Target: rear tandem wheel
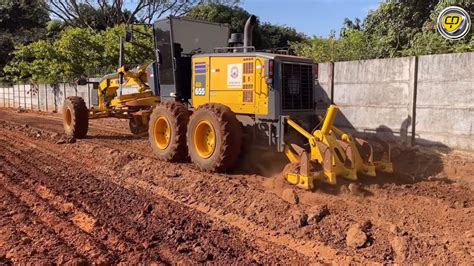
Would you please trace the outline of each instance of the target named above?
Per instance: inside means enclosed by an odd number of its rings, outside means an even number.
[[[242,130],[240,123],[237,119],[235,114],[226,106],[219,104],[205,104],[197,109],[193,114],[188,125],[187,136],[187,143],[191,159],[201,170],[221,172],[232,169],[236,164],[240,153],[242,141]]]
[[[182,161],[187,158],[186,135],[186,129],[189,119],[189,112],[183,104],[178,102],[165,102],[157,105],[154,109],[150,117],[149,126],[148,130],[150,143],[153,150],[158,159],[165,161]]]

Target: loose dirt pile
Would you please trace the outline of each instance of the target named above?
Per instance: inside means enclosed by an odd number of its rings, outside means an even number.
[[[131,136],[126,122],[113,119],[91,122],[89,137],[83,140],[64,139],[61,116],[42,113],[17,113],[12,109],[0,109],[0,263],[56,263],[75,262],[112,263],[198,263],[202,262],[259,264],[268,263],[372,263],[474,263],[474,156],[470,153],[418,148],[398,150],[395,160],[396,174],[362,178],[355,184],[338,178],[338,186],[319,184],[315,192],[307,192],[288,185],[281,176],[269,177],[251,174],[245,168],[229,174],[202,173],[190,163],[175,164],[160,162],[153,157],[147,139]],[[282,168],[275,164],[272,169]]]

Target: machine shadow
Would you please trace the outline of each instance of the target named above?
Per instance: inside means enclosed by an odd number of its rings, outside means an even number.
[[[348,120],[344,113],[340,112],[336,121],[336,126],[356,137],[366,139],[374,148],[374,154],[376,159],[382,152],[380,143],[385,142],[391,145],[391,159],[393,163],[394,173],[390,174],[386,173],[377,174],[377,177],[372,177],[360,178],[361,182],[368,185],[373,184],[411,184],[417,182],[426,180],[430,177],[436,176],[444,170],[443,159],[444,155],[451,152],[451,149],[443,143],[420,138],[415,136],[412,143],[412,136],[410,131],[412,119],[409,115],[401,124],[399,130],[395,131],[385,125],[381,125],[373,130],[357,130]]]
[[[138,140],[145,139],[148,137],[146,136],[140,136],[129,134],[131,135],[124,134],[120,134],[122,135],[97,135],[87,136],[88,139],[108,140]]]

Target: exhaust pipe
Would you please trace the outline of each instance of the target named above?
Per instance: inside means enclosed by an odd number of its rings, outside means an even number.
[[[244,52],[249,52],[249,49],[246,47],[249,47],[253,45],[252,37],[253,33],[253,29],[257,21],[257,17],[255,15],[251,15],[246,22],[244,30],[244,44],[243,44],[245,48],[244,47]]]

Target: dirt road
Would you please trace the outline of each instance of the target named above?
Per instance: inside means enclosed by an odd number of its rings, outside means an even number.
[[[0,109],[0,263],[64,263],[68,262],[83,263],[201,263],[205,262],[255,264],[272,263],[382,263],[474,263],[474,156],[466,152],[421,149],[399,150],[395,159],[396,174],[376,177],[364,177],[354,185],[341,179],[338,186],[319,184],[315,192],[302,191],[286,184],[281,176],[269,177],[243,173],[218,174],[202,173],[189,163],[175,164],[160,162],[153,157],[146,138],[131,136],[124,121],[112,120],[92,121],[88,138],[71,143],[63,143],[61,116],[37,112],[18,113],[11,109]]]

